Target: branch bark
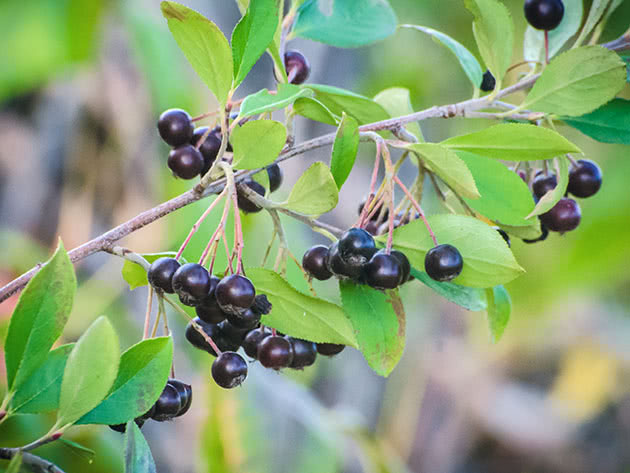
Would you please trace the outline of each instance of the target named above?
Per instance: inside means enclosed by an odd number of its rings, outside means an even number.
[[[53,463],[39,456],[26,452],[22,452],[22,464],[35,473],[64,473],[64,471]],[[0,459],[11,460],[20,450],[19,448],[0,448]]]

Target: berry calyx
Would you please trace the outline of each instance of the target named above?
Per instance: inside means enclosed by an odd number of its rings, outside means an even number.
[[[364,264],[374,254],[375,244],[373,237],[366,230],[359,228],[352,228],[343,233],[338,243],[339,254],[343,260],[353,265],[357,265]]]
[[[226,342],[236,346],[235,350],[241,345],[245,337],[249,331],[249,329],[242,329],[234,326],[226,320],[217,325],[220,335]]]
[[[257,359],[258,353],[258,346],[263,339],[267,337],[271,336],[271,332],[268,331],[261,327],[250,331],[245,337],[242,343],[242,347],[247,355],[252,358]]]
[[[555,174],[550,174],[548,175],[540,171],[535,177],[532,183],[532,191],[537,201],[544,196],[548,192],[554,189],[557,185],[557,179]]]
[[[177,147],[170,151],[167,162],[168,166],[176,177],[187,180],[192,179],[201,173],[204,167],[204,159],[200,152],[196,148],[189,144],[188,144]]]
[[[577,197],[583,198],[587,198],[597,193],[601,187],[602,183],[602,175],[601,170],[595,162],[590,160],[578,160],[576,166],[573,166],[569,175],[568,192]]]
[[[387,254],[385,250],[381,250],[376,253],[372,257],[364,267],[364,277],[368,285],[374,288],[381,289],[394,289],[401,283],[403,274],[398,258],[390,254]]]
[[[301,84],[305,82],[310,74],[310,64],[303,54],[294,50],[290,50],[285,53],[284,58],[284,63],[289,82],[293,84]]]
[[[193,135],[194,127],[190,115],[182,109],[168,109],[161,114],[158,120],[158,130],[161,137],[166,143],[173,147],[181,146],[189,142]]]
[[[525,16],[529,24],[533,27],[540,30],[552,30],[556,28],[562,20],[564,13],[564,6],[562,0],[526,0],[524,4],[524,10]]]
[[[250,308],[254,302],[256,294],[254,286],[250,280],[242,275],[235,274],[224,277],[218,284],[215,290],[215,296],[218,303],[222,310],[228,314],[239,314]]]
[[[214,381],[221,387],[227,389],[231,389],[241,384],[246,378],[248,370],[246,361],[239,354],[229,351],[228,352],[224,352],[213,362],[211,370]]]
[[[278,164],[274,163],[267,167],[267,171],[269,182],[269,187],[270,193],[274,192],[281,186],[283,179],[283,174],[281,169]]]
[[[180,396],[176,388],[170,384],[167,384],[155,404],[156,408],[152,418],[159,422],[169,420],[174,417],[180,412],[182,405]]]
[[[163,257],[154,261],[151,265],[148,271],[147,276],[149,283],[155,288],[171,294],[175,292],[172,286],[172,279],[174,274],[180,266],[179,262],[173,258]]]
[[[173,275],[172,284],[174,290],[178,295],[182,303],[186,305],[193,306],[199,305],[204,298],[209,294],[211,286],[211,279],[209,273],[202,265],[195,263],[188,263],[181,266]]]
[[[245,213],[255,213],[259,212],[263,209],[258,206],[248,199],[240,190],[241,186],[245,185],[255,192],[264,197],[265,193],[265,187],[256,181],[252,179],[247,179],[238,184],[237,193],[237,198],[239,209]]]
[[[579,225],[581,218],[581,209],[575,200],[568,198],[562,198],[552,209],[540,216],[541,223],[550,231],[564,233],[575,229]]]
[[[480,85],[480,89],[485,92],[488,92],[493,91],[496,85],[496,80],[492,73],[488,70],[487,69],[483,75],[482,82]]]
[[[425,257],[425,270],[430,277],[437,281],[449,281],[457,277],[461,272],[463,268],[463,259],[459,251],[454,246],[447,244],[443,244],[435,247],[428,251]]]
[[[324,356],[332,356],[336,355],[340,353],[344,350],[345,346],[341,344],[325,343],[317,343],[316,348],[318,353]]]
[[[279,369],[287,367],[292,363],[293,357],[293,353],[291,345],[284,337],[272,335],[263,339],[258,346],[257,358],[265,368]]]
[[[303,368],[314,364],[317,356],[317,351],[315,343],[290,337],[284,337],[288,340],[292,347],[293,355],[293,359],[289,367],[295,369],[303,369]]]
[[[330,272],[337,276],[347,278],[358,279],[361,275],[361,265],[352,265],[342,259],[339,250],[339,242],[336,242],[329,247],[328,255],[326,261],[326,265]]]
[[[209,133],[198,148],[204,160],[204,165],[202,171],[199,173],[203,176],[210,169],[216,158],[220,149],[221,141],[215,134]],[[197,127],[194,131],[190,144],[196,148],[204,134],[208,131],[208,127]]]
[[[302,261],[302,265],[305,271],[312,277],[319,280],[327,280],[333,275],[326,265],[326,261],[328,256],[329,251],[328,247],[321,245],[316,245],[307,250],[304,255]]]

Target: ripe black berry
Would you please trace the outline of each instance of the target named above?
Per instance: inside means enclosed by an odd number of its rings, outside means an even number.
[[[201,173],[204,167],[204,159],[201,154],[196,148],[189,144],[186,144],[171,150],[168,157],[167,164],[175,176],[185,180],[192,179]]]
[[[290,365],[291,368],[297,369],[301,369],[305,367],[310,366],[316,361],[317,351],[315,343],[290,337],[286,337],[292,347],[293,355],[293,359]]]
[[[374,254],[375,243],[373,238],[366,230],[359,228],[351,228],[342,235],[338,243],[338,247],[341,258],[345,261],[351,264],[363,264]]]
[[[220,386],[226,389],[230,389],[240,385],[246,378],[248,369],[246,361],[238,354],[234,352],[228,351],[223,353],[213,362],[211,370],[214,381]]]
[[[260,343],[258,347],[257,357],[261,364],[267,368],[279,369],[287,367],[292,363],[293,355],[291,344],[284,338],[278,335],[274,336],[264,338]]]
[[[161,137],[165,142],[171,146],[175,147],[183,145],[189,142],[192,137],[194,128],[190,115],[182,109],[170,109],[163,112],[158,119],[158,130]]]
[[[259,212],[263,209],[258,206],[251,201],[239,190],[241,186],[245,185],[260,195],[264,197],[265,193],[265,188],[261,184],[256,181],[252,179],[247,179],[238,184],[237,193],[237,198],[239,209],[245,213],[255,213]]]
[[[325,356],[333,356],[338,354],[344,350],[345,345],[329,343],[317,343],[316,348],[318,353]]]
[[[215,134],[209,133],[198,148],[204,160],[204,165],[200,174],[203,176],[210,168],[215,160],[220,148],[221,142],[220,140]],[[196,147],[208,129],[208,127],[200,127],[195,129],[190,143],[192,146]]]
[[[458,250],[454,246],[447,244],[443,244],[435,247],[428,251],[425,257],[425,270],[432,279],[439,281],[449,281],[455,278],[461,273],[463,266],[463,260],[461,255]]]
[[[250,330],[251,329],[244,329],[236,327],[231,324],[226,320],[217,325],[220,337],[230,344],[234,346],[239,347],[242,343],[245,337]]]
[[[577,202],[569,198],[562,198],[552,209],[540,216],[541,223],[551,231],[564,233],[575,229],[579,225],[581,218],[581,211]]]
[[[243,311],[238,314],[227,314],[227,319],[230,324],[234,327],[238,329],[245,329],[250,330],[258,326],[261,319],[261,315],[250,308]]]
[[[493,91],[496,85],[496,80],[492,73],[488,70],[487,69],[483,75],[483,77],[482,82],[480,86],[480,89],[485,92],[488,92]]]
[[[181,405],[180,409],[176,415],[178,417],[184,415],[189,409],[191,405],[192,401],[192,387],[176,379],[169,379],[167,383],[176,389],[179,395]]]
[[[252,306],[256,295],[254,286],[250,280],[242,275],[235,274],[224,277],[218,284],[215,290],[215,295],[218,303],[224,312],[231,314],[239,314]]]
[[[267,171],[269,182],[270,193],[274,192],[281,186],[283,179],[283,174],[281,169],[278,164],[275,163],[267,167]]]
[[[332,276],[332,272],[328,268],[326,264],[326,260],[328,256],[329,248],[323,245],[316,245],[307,250],[304,255],[302,261],[302,265],[305,271],[311,276],[319,280],[327,280]]]
[[[271,336],[271,332],[267,331],[262,327],[249,331],[242,343],[242,346],[246,354],[252,358],[257,359],[258,353],[258,346],[263,339],[267,337]]]
[[[526,0],[524,4],[524,10],[527,21],[535,28],[541,30],[554,30],[560,23],[564,14],[564,6],[562,0]]]
[[[545,225],[541,224],[541,234],[538,238],[534,239],[523,239],[523,242],[530,244],[533,243],[546,240],[549,234],[549,231]]]
[[[380,250],[370,259],[363,269],[365,279],[368,285],[374,288],[381,289],[395,289],[402,281],[403,272],[400,264],[398,258],[385,252],[385,250]]]
[[[310,74],[310,64],[303,54],[294,50],[286,52],[284,56],[284,63],[287,74],[290,83],[295,84],[300,84],[304,83]]]
[[[407,257],[404,253],[397,250],[392,250],[391,255],[398,259],[401,269],[401,284],[405,283],[411,279],[411,266],[409,261]]]
[[[358,279],[361,275],[361,265],[352,265],[342,259],[338,247],[339,242],[336,242],[329,247],[328,255],[326,261],[326,265],[330,272],[337,276],[355,279]]]
[[[186,305],[193,306],[200,304],[203,299],[209,294],[211,287],[211,281],[209,273],[202,265],[195,263],[188,263],[181,266],[173,275],[172,284],[174,290],[179,296],[181,302]]]
[[[222,140],[222,136],[220,124],[216,126],[211,130],[211,134],[216,137],[219,141],[220,143]],[[231,152],[234,150],[228,140],[226,151]]]
[[[179,262],[175,258],[162,257],[153,262],[148,270],[147,277],[150,284],[154,287],[168,293],[173,293],[175,292],[172,286],[172,279],[174,274],[180,266]]]
[[[176,388],[170,384],[167,384],[155,404],[156,408],[152,418],[159,422],[169,420],[174,417],[180,412],[182,405],[180,396]]]
[[[230,351],[237,350],[240,344],[240,341],[236,343],[228,339],[225,333],[221,330],[220,325],[214,324],[209,324],[204,322],[198,318],[193,319],[193,321],[200,326],[203,330],[213,341],[221,351]],[[213,356],[217,356],[217,354],[212,347],[206,340],[201,333],[199,333],[192,323],[189,323],[186,328],[185,335],[187,341],[196,348],[205,351]]]
[[[557,185],[557,179],[555,174],[550,174],[548,175],[541,172],[536,175],[533,181],[532,186],[532,191],[537,201],[544,196],[547,192],[553,190]]]
[[[204,297],[196,307],[196,313],[199,318],[205,322],[217,324],[226,318],[226,314],[221,309],[216,301],[215,292],[216,287],[220,281],[218,277],[211,275],[210,278],[210,288],[206,297]]]
[[[572,168],[569,175],[568,192],[577,197],[584,198],[590,197],[598,192],[602,183],[602,175],[601,170],[597,164],[590,160],[579,160],[576,165]]]

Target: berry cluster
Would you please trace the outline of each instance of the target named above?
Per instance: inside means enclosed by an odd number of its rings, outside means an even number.
[[[152,419],[159,422],[164,422],[183,415],[189,410],[192,402],[192,387],[176,379],[169,379],[159,398],[149,410],[144,414],[135,419],[136,424],[141,428],[147,419]],[[109,425],[111,429],[121,433],[126,432],[126,424],[119,424],[115,425]]]

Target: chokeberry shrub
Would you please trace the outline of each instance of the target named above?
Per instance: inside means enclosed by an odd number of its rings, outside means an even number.
[[[349,347],[359,350],[375,373],[387,377],[399,362],[405,345],[404,289],[425,285],[457,305],[487,311],[492,338],[499,340],[510,316],[511,304],[505,285],[525,272],[517,260],[519,242],[534,243],[578,229],[582,216],[578,199],[592,197],[602,188],[602,169],[557,130],[565,124],[603,141],[625,143],[622,109],[630,113],[627,103],[616,98],[626,83],[626,67],[618,52],[629,44],[627,38],[600,45],[583,45],[603,15],[589,14],[589,21],[564,23],[567,13],[562,0],[525,0],[523,16],[514,19],[500,0],[466,0],[472,14],[478,55],[453,38],[426,26],[404,24],[399,26],[429,35],[452,52],[470,81],[470,98],[461,102],[413,112],[405,89],[388,89],[371,98],[328,84],[312,83],[311,66],[304,53],[286,48],[293,38],[301,37],[341,47],[360,47],[396,34],[397,20],[388,2],[319,1],[287,2],[287,14],[276,0],[239,1],[243,16],[228,39],[214,22],[182,4],[163,0],[160,8],[176,43],[217,102],[214,110],[167,109],[158,117],[156,134],[171,148],[160,160],[178,178],[194,181],[189,191],[142,214],[68,254],[61,243],[49,262],[0,289],[0,301],[26,286],[11,318],[5,345],[7,391],[0,407],[0,422],[16,414],[54,412],[57,417],[48,433],[23,448],[27,451],[60,438],[74,424],[101,424],[124,433],[132,462],[153,462],[140,430],[147,421],[170,422],[194,408],[193,387],[174,376],[173,343],[204,352],[209,379],[225,390],[247,385],[248,370],[302,370]],[[73,262],[99,250],[125,259],[122,275],[132,289],[147,286],[148,300],[142,339],[120,355],[118,335],[106,317],[98,318],[75,343],[53,348],[68,319],[76,286]],[[210,196],[208,205],[177,248],[161,248],[162,253],[141,254],[117,245],[117,240],[163,216]],[[455,117],[488,120],[490,126],[435,142],[426,141],[420,126],[425,119]],[[319,218],[336,207],[344,184],[366,190],[356,215],[339,228]],[[245,261],[243,247],[261,238],[245,226],[249,213],[260,213],[274,232],[262,261]],[[239,88],[256,62],[267,53],[274,67],[275,87],[247,95]],[[329,162],[313,162],[291,186],[283,179],[283,163],[310,150],[332,145]],[[281,215],[330,239],[296,256]],[[352,174],[361,141],[373,145],[370,179],[363,183]],[[297,143],[294,124],[300,119],[330,125],[329,134]],[[289,264],[298,267],[311,294],[295,288],[286,278]],[[181,340],[172,338],[167,319],[174,313],[188,322]],[[516,22],[526,27],[523,58],[513,58]],[[427,192],[437,199],[441,210],[425,213],[422,205]],[[197,230],[211,214],[219,222],[209,235]],[[319,296],[324,284],[339,289],[335,302]],[[206,249],[191,255],[189,244],[194,239],[203,241]],[[11,459],[22,450],[3,448],[0,457]],[[39,379],[50,380],[45,390],[37,387]],[[274,197],[284,185],[287,198]],[[274,265],[268,261],[276,248]]]

